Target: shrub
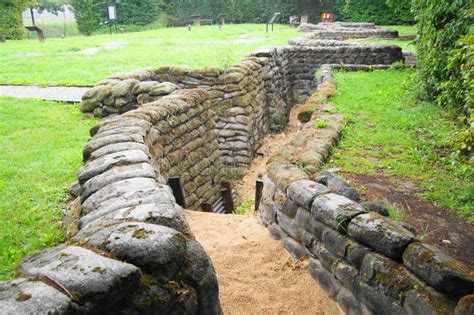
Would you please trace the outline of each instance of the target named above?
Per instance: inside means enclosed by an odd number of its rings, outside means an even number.
[[[414,17],[411,11],[411,0],[405,0],[397,1],[396,5],[389,5],[386,0],[336,0],[336,7],[339,20],[358,22],[371,22],[380,25],[389,25],[414,24]]]
[[[153,0],[142,0],[138,1],[130,0],[122,0],[117,5],[117,23],[123,25],[129,25],[142,26],[156,22],[162,8],[162,2]],[[71,5],[77,22],[79,31],[83,34],[89,35],[100,28],[102,23],[107,21],[107,15],[105,2],[101,0],[70,0]]]
[[[0,6],[2,9],[0,16],[0,34],[5,35],[7,39],[21,39],[25,37],[25,30],[23,26],[23,21],[21,15],[23,11],[30,3],[29,1],[25,0],[0,0]]]
[[[413,8],[416,16],[419,39],[417,41],[417,52],[419,68],[419,77],[422,83],[422,96],[436,102],[442,106],[457,114],[460,120],[465,126],[464,130],[455,135],[453,141],[457,149],[465,153],[473,152],[474,105],[472,100],[474,81],[473,63],[474,57],[473,49],[474,41],[474,31],[473,27],[474,17],[474,5],[468,0],[449,1],[445,0],[436,1],[424,0],[413,0]]]
[[[99,28],[102,21],[105,20],[105,8],[102,1],[98,0],[70,0],[70,3],[75,16],[79,32],[85,35],[90,35],[94,31]]]

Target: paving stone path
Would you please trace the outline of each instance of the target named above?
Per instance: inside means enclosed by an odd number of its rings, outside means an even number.
[[[59,101],[72,102],[76,103],[80,102],[82,95],[91,87],[45,87],[45,88],[34,86],[24,85],[26,86],[16,85],[0,85],[0,95],[6,96],[10,96],[20,98],[32,98],[46,100]]]

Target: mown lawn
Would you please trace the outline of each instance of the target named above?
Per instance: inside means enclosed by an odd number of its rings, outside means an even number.
[[[347,172],[372,175],[381,173],[386,176],[400,176],[408,178],[415,182],[423,191],[420,195],[422,199],[434,202],[442,207],[452,209],[474,223],[474,169],[461,161],[454,153],[449,153],[446,145],[456,129],[455,125],[446,115],[442,109],[432,104],[415,102],[410,94],[406,93],[410,86],[410,78],[414,74],[414,70],[387,70],[371,72],[337,72],[335,76],[338,84],[336,96],[330,101],[337,105],[337,109],[348,121],[342,138],[333,155],[331,163]]]
[[[96,121],[92,119],[85,119],[79,110],[79,106],[34,100],[0,97],[0,281],[11,277],[18,262],[26,255],[36,250],[55,244],[63,239],[63,233],[60,223],[62,216],[59,202],[66,198],[65,188],[75,180],[75,175],[81,164],[81,154],[82,146],[88,138],[88,130]]]
[[[369,40],[364,40],[360,42],[379,44],[390,44],[397,45],[401,47],[403,51],[416,52],[416,47],[414,41],[408,40],[400,40],[380,39],[367,39]]]
[[[155,67],[169,65],[185,65],[193,67],[213,66],[229,67],[236,63],[251,51],[263,46],[286,46],[288,39],[302,35],[286,25],[275,25],[274,32],[265,33],[265,24],[241,24],[239,25],[225,25],[220,31],[216,25],[195,27],[190,32],[186,27],[174,28],[162,28],[144,31],[109,35],[110,34],[47,39],[43,45],[34,40],[8,41],[0,45],[0,58],[2,62],[0,69],[0,84],[65,85],[92,85],[110,75],[144,67]],[[114,49],[103,49],[92,55],[77,53],[81,50],[96,47],[106,42],[120,42],[126,46]]]
[[[416,47],[414,41],[410,40],[388,39],[368,39],[364,40],[358,40],[358,41],[367,43],[386,44],[390,44],[399,45],[403,51],[407,51],[416,52]],[[387,26],[380,26],[386,28],[390,28],[398,31],[400,36],[415,36],[417,31],[416,30],[416,26],[412,25],[391,25]]]

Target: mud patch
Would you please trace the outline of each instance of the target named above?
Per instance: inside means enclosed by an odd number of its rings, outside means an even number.
[[[397,177],[396,182],[391,178],[381,175],[377,175],[373,176],[349,173],[345,173],[344,177],[351,181],[357,186],[362,187],[361,195],[364,200],[381,200],[385,199],[399,208],[406,214],[406,222],[412,225],[417,229],[419,237],[423,237],[423,241],[439,246],[452,256],[466,263],[470,268],[474,268],[474,226],[459,216],[451,210],[438,207],[432,203],[420,200],[416,194],[420,192],[416,190],[416,185],[407,179]]]

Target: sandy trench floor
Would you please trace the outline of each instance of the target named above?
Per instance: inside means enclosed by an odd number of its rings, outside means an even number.
[[[219,284],[220,300],[225,314],[298,314],[339,315],[344,313],[310,275],[307,269],[307,261],[295,261],[284,248],[280,242],[272,239],[267,229],[258,223],[256,214],[238,215],[208,213],[186,210],[185,215],[193,233],[210,257],[216,270]],[[302,105],[295,105],[291,110],[288,126],[282,133],[268,135],[259,149],[263,156],[255,157],[244,178],[234,185],[242,201],[253,199],[255,192],[255,182],[264,169],[269,156],[280,149],[282,145],[293,138],[297,131],[297,109]]]
[[[284,144],[292,140],[296,135],[298,127],[298,118],[297,120],[298,109],[303,105],[297,104],[292,106],[288,123],[286,128],[282,132],[274,134],[270,134],[266,136],[258,150],[259,153],[263,153],[263,156],[256,156],[252,161],[244,177],[240,180],[234,183],[234,188],[238,193],[240,200],[244,202],[250,199],[254,200],[255,196],[255,183],[259,176],[261,174],[265,171],[265,167],[268,160],[271,155],[279,151]]]
[[[229,215],[199,212],[186,210],[185,214],[192,231],[210,257],[216,270],[219,284],[221,306],[225,314],[299,314],[336,315],[343,314],[336,302],[332,300],[310,275],[307,269],[307,261],[295,261],[283,247],[281,243],[271,238],[267,229],[258,223],[256,215]]]

